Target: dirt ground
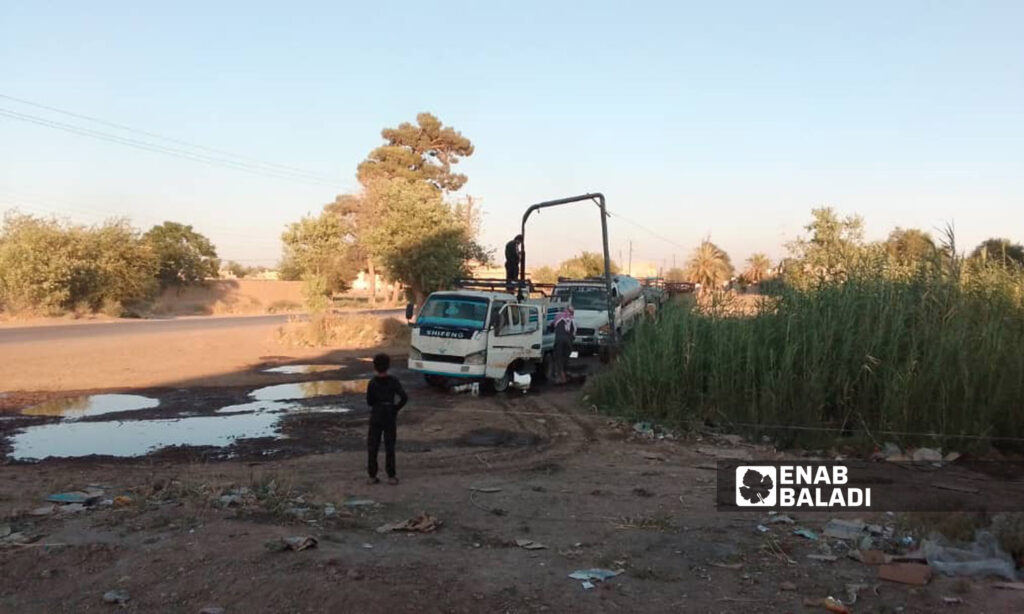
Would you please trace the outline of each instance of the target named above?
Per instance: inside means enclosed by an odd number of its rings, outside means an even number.
[[[823,606],[804,606],[804,599],[838,598],[854,612],[1024,612],[1024,592],[991,589],[990,582],[936,577],[924,588],[878,581],[876,569],[840,555],[834,562],[807,559],[839,545],[792,535],[792,526],[769,524],[766,534],[755,529],[768,518],[756,513],[716,512],[714,462],[717,455],[771,458],[773,450],[706,436],[679,440],[648,438],[619,422],[587,412],[579,388],[537,388],[526,394],[475,397],[434,390],[399,368],[413,401],[401,416],[398,451],[400,486],[365,485],[365,412],[300,416],[286,424],[287,440],[241,442],[230,456],[210,449],[181,448],[137,459],[94,458],[0,465],[0,520],[27,538],[0,551],[0,612],[89,612],[113,610],[102,598],[109,591],[126,591],[125,612],[197,612],[210,605],[230,612],[827,612]],[[167,402],[153,412],[207,412],[241,398],[256,384],[316,378],[255,373],[251,366],[199,391],[178,387],[141,390]],[[99,505],[78,513],[34,513],[49,493],[100,485],[113,505]],[[430,533],[377,532],[382,525],[412,518],[424,512],[442,523]],[[588,590],[567,575],[586,568],[622,570],[622,574]],[[280,552],[266,546],[289,536],[313,536],[316,548]],[[333,354],[333,361],[353,373],[364,369],[366,352]],[[798,525],[819,532],[831,515],[793,514]],[[316,401],[357,404],[358,394]],[[24,419],[0,419],[0,431],[10,431]],[[532,540],[545,548],[532,550],[516,545],[516,540]],[[884,515],[866,521],[891,523]]]

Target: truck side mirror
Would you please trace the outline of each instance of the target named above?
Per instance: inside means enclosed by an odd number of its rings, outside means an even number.
[[[407,321],[413,319],[414,313],[414,305],[411,303],[407,303],[405,310],[405,317]]]

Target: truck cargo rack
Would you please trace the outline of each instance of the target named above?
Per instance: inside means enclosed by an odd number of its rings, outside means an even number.
[[[534,282],[528,279],[522,279],[509,281],[499,278],[461,278],[454,281],[454,287],[469,290],[479,290],[483,291],[516,293],[521,290],[525,290],[527,294],[535,292],[547,296],[544,291],[553,289],[555,284]]]

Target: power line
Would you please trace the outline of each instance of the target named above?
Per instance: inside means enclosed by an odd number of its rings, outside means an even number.
[[[291,166],[268,162],[251,157],[174,138],[91,116],[0,93],[0,98],[85,120],[120,130],[127,131],[200,150],[215,153],[264,166],[272,170],[277,170],[295,174],[304,175],[311,179],[327,181],[336,181],[333,177]]]
[[[124,145],[135,148],[217,166],[229,168],[258,175],[319,185],[336,185],[331,182],[302,176],[298,174],[261,168],[252,164],[204,155],[188,151],[81,127],[7,109],[0,108],[0,115],[10,118],[96,139]]]
[[[676,241],[645,226],[639,222],[634,221],[620,213],[615,213],[611,211],[607,211],[607,215],[620,219],[629,224],[631,224],[655,237],[664,240],[665,243],[672,245],[682,250],[687,250],[689,249],[678,243]]]

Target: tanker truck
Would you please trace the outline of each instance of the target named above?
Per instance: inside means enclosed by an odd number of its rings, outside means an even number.
[[[614,321],[618,338],[629,331],[644,316],[646,303],[641,283],[635,278],[625,275],[613,275],[610,297],[608,293],[605,279],[598,277],[582,279],[559,279],[551,296],[561,302],[569,301],[574,308],[577,328],[574,349],[585,355],[603,351],[615,341],[610,327],[608,310],[609,300],[614,307]]]

